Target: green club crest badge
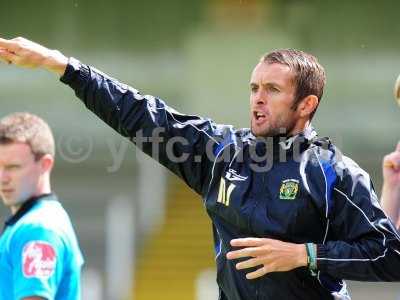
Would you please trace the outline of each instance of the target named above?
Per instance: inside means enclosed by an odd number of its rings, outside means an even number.
[[[282,181],[282,185],[281,183],[279,198],[282,200],[293,200],[296,198],[299,188],[299,181],[295,179],[289,179]]]

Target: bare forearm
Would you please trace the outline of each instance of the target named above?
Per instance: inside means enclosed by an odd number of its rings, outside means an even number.
[[[400,186],[398,185],[391,185],[387,183],[384,183],[382,190],[381,199],[381,205],[383,209],[388,216],[392,221],[395,224],[399,224],[400,208]]]

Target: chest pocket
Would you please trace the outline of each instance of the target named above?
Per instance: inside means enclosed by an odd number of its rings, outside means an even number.
[[[294,242],[304,242],[309,240],[312,236],[320,236],[317,232],[321,228],[319,215],[310,197],[299,179],[294,178],[284,179],[275,176],[271,179],[266,179],[262,189],[259,190],[256,207],[251,217],[251,229],[257,236],[274,238]]]

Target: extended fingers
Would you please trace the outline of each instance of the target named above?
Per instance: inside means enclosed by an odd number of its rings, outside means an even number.
[[[242,238],[238,239],[234,239],[229,243],[234,247],[245,247],[238,250],[231,251],[227,253],[227,259],[234,259],[246,257],[254,257],[262,255],[266,253],[268,246],[270,240],[263,238]]]
[[[258,266],[263,264],[262,258],[260,258],[256,257],[258,258],[252,258],[241,262],[236,264],[236,269],[238,270],[250,268]]]
[[[257,270],[246,274],[246,278],[249,279],[255,279],[259,277],[263,276],[269,272],[266,266],[264,264],[264,266],[258,269]]]
[[[9,64],[15,62],[17,59],[18,61],[18,56],[14,53],[7,50],[3,49],[0,48],[0,60],[4,61],[4,62]]]
[[[256,256],[254,254],[257,248],[251,247],[247,248],[246,248],[233,251],[228,252],[226,256],[229,259],[236,259],[246,257],[252,257]]]
[[[253,247],[262,246],[265,242],[266,244],[267,239],[259,238],[241,238],[237,239],[232,239],[230,243],[232,245],[230,246],[239,247]]]
[[[2,48],[10,51],[15,52],[19,49],[20,49],[19,43],[19,39],[9,40],[1,38],[0,38],[0,48]]]
[[[249,247],[245,248],[228,252],[226,256],[229,260],[247,257],[255,257],[266,254],[267,250],[263,248],[259,247]]]

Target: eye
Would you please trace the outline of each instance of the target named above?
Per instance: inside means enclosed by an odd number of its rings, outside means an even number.
[[[280,92],[281,91],[277,88],[273,86],[270,86],[269,90],[274,93]]]
[[[253,93],[257,92],[258,88],[257,86],[251,86],[251,92]]]
[[[10,171],[17,170],[21,167],[18,165],[9,165],[5,167],[5,171],[6,170]]]

